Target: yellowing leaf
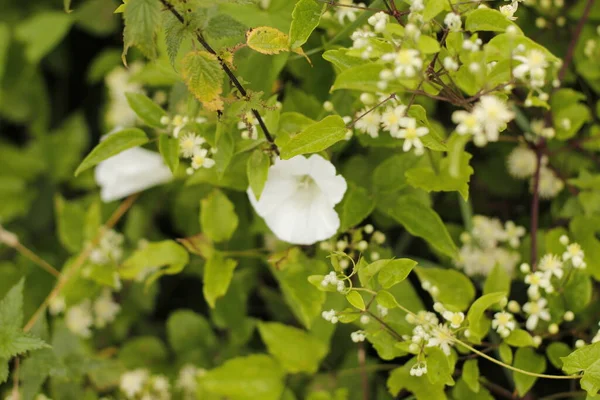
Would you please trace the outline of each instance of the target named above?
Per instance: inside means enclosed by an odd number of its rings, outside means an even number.
[[[289,40],[288,35],[272,27],[260,27],[249,30],[246,35],[247,41],[247,45],[252,49],[263,54],[277,54],[281,52],[289,50],[288,43]]]
[[[223,102],[220,96],[222,92],[222,84],[224,73],[216,56],[205,51],[192,51],[183,58],[181,69],[184,80],[189,90],[204,106],[208,111],[216,111],[223,109]]]

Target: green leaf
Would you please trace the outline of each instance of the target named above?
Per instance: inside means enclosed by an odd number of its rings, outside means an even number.
[[[438,347],[433,347],[427,350],[427,364],[428,370],[426,376],[430,383],[436,385],[434,384],[454,385],[454,381],[452,377],[454,370],[454,365],[451,366],[449,357]]]
[[[465,23],[465,30],[475,33],[479,31],[487,31],[502,32],[506,31],[506,28],[513,25],[521,35],[522,32],[518,25],[509,19],[499,11],[488,8],[478,8],[468,13]]]
[[[273,274],[278,281],[286,302],[290,307],[293,313],[306,328],[310,329],[315,318],[320,318],[321,309],[326,297],[324,292],[315,290],[314,286],[308,281],[308,277],[315,274],[324,274],[329,270],[325,262],[309,259],[296,247],[283,254],[281,260],[276,262],[276,267],[272,266],[271,270]]]
[[[250,187],[256,198],[259,200],[268,177],[270,162],[270,158],[264,151],[257,149],[250,156],[247,163],[247,174]]]
[[[513,354],[512,350],[509,345],[504,342],[500,344],[498,349],[501,360],[508,364],[512,364],[513,358]]]
[[[146,135],[142,130],[135,128],[128,128],[109,135],[92,150],[81,163],[76,170],[74,175],[77,176],[82,172],[115,155],[127,149],[143,145],[149,141]]]
[[[398,307],[398,305],[397,301],[393,295],[389,292],[385,290],[379,290],[377,293],[376,297],[377,303],[386,308],[391,309]]]
[[[172,275],[177,274],[182,271],[189,261],[189,255],[185,248],[181,246],[174,241],[168,240],[150,243],[145,246],[137,250],[128,258],[124,261],[119,269],[120,276],[125,279],[135,279],[148,271],[153,271],[147,282],[149,284],[160,276],[165,274]]]
[[[484,314],[486,310],[494,305],[494,304],[499,303],[506,299],[506,292],[497,292],[484,295],[477,299],[471,306],[467,314],[467,319],[469,323],[469,330],[471,334],[468,339],[476,344],[480,343],[481,339],[485,337],[490,327],[489,321]]]
[[[317,372],[320,362],[324,358],[328,351],[327,345],[319,339],[300,329],[273,322],[269,323],[265,322],[260,322],[258,327],[261,337],[266,346],[269,353],[275,357],[286,371],[293,374],[303,372],[313,374]]]
[[[563,363],[562,370],[568,374],[575,374],[582,371],[585,372],[591,365],[600,360],[600,341],[577,349],[566,357],[562,357],[561,359]]]
[[[373,198],[367,190],[349,182],[347,190],[342,201],[336,206],[336,210],[340,218],[340,225],[339,232],[344,232],[360,223],[371,214],[375,207],[375,203]]]
[[[160,339],[154,336],[139,336],[127,341],[121,348],[119,352],[119,359],[128,369],[143,368],[155,368],[165,364],[169,355],[166,347]]]
[[[179,167],[180,158],[179,160],[179,153],[180,149],[179,140],[165,134],[161,134],[159,137],[159,151],[165,163],[169,168],[174,175]]]
[[[506,293],[507,298],[510,292],[511,277],[503,266],[499,263],[497,263],[487,277],[484,284],[483,293],[486,294],[497,292],[502,292]]]
[[[25,45],[25,54],[28,61],[33,64],[36,64],[58,45],[67,34],[74,20],[68,15],[60,11],[44,11],[38,13],[23,21],[19,22],[15,29],[15,37]]]
[[[437,287],[439,291],[439,295],[434,299],[449,307],[454,307],[462,311],[467,309],[475,297],[475,289],[470,279],[460,272],[452,269],[430,268],[426,268],[417,266],[415,270],[421,282],[429,282],[432,287]]]
[[[392,260],[381,268],[378,275],[378,280],[383,288],[387,289],[405,280],[413,269],[417,264],[417,262],[406,258],[394,259]]]
[[[185,24],[183,24],[170,12],[163,13],[163,22],[165,38],[166,50],[172,66],[175,67],[176,61],[182,41],[186,38],[190,36],[188,31],[189,27]]]
[[[534,349],[529,347],[524,348],[519,348],[515,355],[514,367],[536,373],[543,373],[546,368],[546,358],[536,353]],[[514,372],[513,375],[517,391],[520,396],[525,396],[538,378],[516,372]]]
[[[347,69],[360,65],[366,64],[367,61],[347,54],[349,50],[341,48],[343,49],[328,50],[323,53],[322,57],[334,65],[338,73]]]
[[[509,345],[515,347],[534,347],[533,337],[527,331],[520,329],[516,329],[511,332],[509,336],[504,339],[504,342]]]
[[[470,178],[474,171],[472,167],[470,167],[469,162],[472,156],[469,153],[463,152],[460,157],[459,176],[455,177],[451,176],[450,157],[443,158],[440,162],[439,167],[439,171],[435,171],[430,167],[418,167],[411,169],[406,172],[407,181],[411,186],[422,189],[428,192],[435,191],[458,191],[465,200],[468,200],[469,182]]]
[[[411,153],[398,154],[388,158],[377,166],[373,172],[372,181],[373,190],[377,193],[395,192],[407,186],[405,172],[414,166],[419,162],[419,157],[415,155],[411,152]]]
[[[580,270],[576,270],[572,272],[570,277],[564,286],[563,297],[564,295],[565,308],[577,314],[584,310],[592,301],[592,297],[593,287],[591,277],[585,272]]]
[[[282,159],[288,159],[298,155],[309,153],[316,153],[325,150],[334,144],[344,139],[347,131],[344,121],[339,115],[331,115],[316,123],[311,125],[301,132],[293,137],[280,149]]]
[[[563,367],[563,363],[562,359],[568,356],[572,351],[570,347],[566,344],[562,342],[552,342],[546,349],[546,353],[548,358],[552,364],[555,368],[560,369]]]
[[[352,305],[363,312],[365,309],[365,304],[364,300],[359,292],[355,291],[352,291],[346,295],[346,300]]]
[[[259,27],[249,30],[246,35],[246,40],[248,47],[262,54],[277,54],[283,51],[289,51],[288,41],[289,43],[288,35],[273,27],[263,26],[264,27]]]
[[[151,127],[158,128],[164,128],[164,125],[160,122],[161,118],[167,116],[167,113],[153,101],[145,95],[141,93],[126,92],[125,95],[128,103],[131,108],[142,121]]]
[[[85,211],[81,204],[71,201],[66,201],[61,195],[56,195],[55,200],[55,212],[58,235],[60,241],[67,251],[71,253],[76,253],[81,250],[84,242],[84,229]]]
[[[222,242],[230,239],[238,226],[239,220],[233,204],[222,191],[218,189],[215,189],[205,198],[201,200],[201,205],[200,222],[202,230],[209,238],[216,242]]]
[[[0,358],[0,385],[8,380],[9,371],[9,368],[8,363],[9,365],[9,360],[5,358]]]
[[[445,9],[448,3],[443,0],[430,0],[425,3],[425,7],[423,11],[423,21],[429,21],[434,18]]]
[[[417,359],[413,358],[402,367],[394,369],[391,373],[387,381],[387,387],[392,396],[397,396],[402,389],[405,389],[413,394],[417,400],[447,400],[444,390],[445,385],[443,383],[433,384],[426,377],[415,377],[410,375],[410,369],[415,363]]]
[[[153,59],[157,57],[156,37],[158,29],[160,25],[160,17],[161,7],[160,2],[153,0],[129,0],[125,9],[124,14],[125,26],[123,35],[124,37],[124,47],[122,57],[124,60],[130,47],[135,46],[148,58]]]
[[[585,260],[587,264],[586,271],[590,273],[596,280],[600,280],[600,241],[597,237],[597,232],[600,225],[600,216],[590,216],[578,215],[572,219],[569,225],[569,228],[573,235],[576,242],[580,244],[583,249],[585,249]]]
[[[187,352],[193,351],[199,348],[210,349],[217,345],[217,340],[209,323],[203,316],[190,310],[177,310],[170,314],[166,325],[168,342],[173,350],[179,355],[183,355]]]
[[[222,86],[224,75],[223,70],[216,56],[205,51],[191,51],[182,59],[181,68],[181,72],[185,82],[189,90],[203,105],[208,111],[217,111],[223,109],[223,102],[220,96],[222,92]]]
[[[491,39],[486,46],[487,62],[494,61],[501,61],[507,59],[515,48],[520,45],[523,45],[527,51],[534,49],[540,51],[546,55],[549,63],[554,63],[558,61],[558,58],[551,53],[548,49],[523,35],[513,35],[505,33],[502,33]]]
[[[476,393],[480,391],[479,372],[478,362],[476,359],[472,359],[466,361],[463,366],[462,377],[466,384],[472,391]]]
[[[255,399],[268,400],[279,400],[281,395],[285,388],[283,380],[285,373],[277,361],[266,355],[250,355],[250,356],[234,358],[227,361],[221,366],[209,371],[198,380],[201,388],[213,394],[225,397],[231,400],[251,400]]]
[[[458,250],[439,215],[430,207],[422,203],[422,201],[413,195],[402,195],[400,196],[385,196],[380,199],[377,207],[405,227],[405,229],[413,235],[420,237],[427,241],[432,247],[444,254],[455,259],[458,255]]]
[[[292,23],[290,27],[289,38],[289,48],[295,49],[304,45],[313,31],[318,25],[322,14],[326,7],[326,4],[322,4],[315,0],[298,0],[292,13]]]
[[[465,381],[464,376],[459,379],[454,387],[453,386],[452,393],[453,399],[484,400],[493,400],[496,398],[490,394],[489,390],[484,387],[480,387],[478,392],[474,392],[468,385]]]
[[[214,155],[215,165],[214,169],[217,171],[217,176],[221,179],[224,175],[234,155],[235,145],[231,131],[225,128],[224,123],[218,123],[216,135],[216,147],[219,151]]]
[[[375,287],[374,283],[372,283],[372,278],[386,265],[392,261],[391,259],[383,259],[375,261],[369,264],[366,262],[364,256],[359,262],[357,266],[359,280],[362,286],[365,287],[374,289]]]
[[[9,25],[5,22],[0,23],[0,80],[3,80],[4,72],[6,68],[6,63],[10,44],[11,38],[11,31]]]
[[[229,286],[233,277],[233,272],[237,265],[237,261],[225,257],[222,253],[215,251],[206,262],[204,269],[204,278],[203,290],[204,296],[211,308],[214,308],[216,300],[226,294]]]
[[[23,312],[23,293],[24,281],[22,278],[18,283],[11,288],[6,295],[0,302],[0,363],[5,364],[4,360],[8,360],[14,356],[30,351],[48,347],[44,341],[28,333],[22,332]],[[2,372],[0,366],[0,381],[5,380],[3,370]]]

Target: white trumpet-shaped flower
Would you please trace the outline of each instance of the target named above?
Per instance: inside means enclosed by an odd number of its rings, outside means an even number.
[[[342,199],[347,188],[347,184],[344,178],[336,174],[336,170],[332,163],[317,154],[310,157],[297,156],[287,160],[277,159],[270,168],[268,178],[258,201],[250,187],[247,192],[250,200],[258,215],[262,217],[273,232],[279,239],[290,243],[308,245],[327,239],[335,234],[340,224],[340,219],[334,208]]]
[[[126,197],[134,193],[142,191],[149,188],[166,183],[172,179],[172,174],[168,167],[164,164],[162,157],[157,153],[141,148],[131,148],[120,153],[101,162],[95,169],[95,179],[97,183],[101,188],[101,197],[104,202],[109,202]]]

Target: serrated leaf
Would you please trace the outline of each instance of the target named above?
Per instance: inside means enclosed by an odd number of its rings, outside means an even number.
[[[543,373],[546,368],[546,358],[536,353],[534,349],[530,347],[520,348],[516,351],[515,357],[514,366],[520,369],[536,373]],[[513,375],[517,391],[520,396],[525,396],[527,392],[531,389],[538,378],[516,372],[514,372]]]
[[[375,202],[373,198],[367,190],[349,182],[347,190],[342,201],[335,207],[340,219],[340,225],[339,232],[345,232],[350,228],[359,224],[372,213],[375,207]]]
[[[270,162],[270,158],[264,151],[257,149],[250,156],[247,163],[247,174],[250,187],[256,198],[259,199],[268,177]]]
[[[177,58],[182,41],[189,35],[188,27],[186,24],[182,24],[171,12],[165,12],[163,18],[163,22],[165,37],[166,50],[172,66],[175,67],[175,63]]]
[[[583,371],[584,373],[594,363],[600,359],[600,342],[598,342],[579,348],[574,351],[566,357],[560,357],[563,363],[562,370],[568,374],[575,374]]]
[[[164,241],[149,243],[145,246],[137,250],[128,258],[124,261],[119,269],[120,276],[125,279],[135,279],[149,270],[153,273],[147,280],[148,285],[161,275],[166,274],[172,275],[180,273],[189,261],[189,254],[185,249],[174,241],[168,240]]]
[[[219,242],[229,240],[237,228],[239,220],[233,204],[221,190],[215,188],[207,197],[201,200],[201,207],[200,222],[202,230],[212,241]]]
[[[180,147],[179,140],[165,134],[161,134],[159,137],[159,151],[165,163],[174,174],[175,174],[178,168],[180,160],[179,155]]]
[[[288,35],[273,27],[263,26],[264,27],[259,27],[249,30],[246,35],[246,44],[252,49],[263,54],[276,54],[289,50],[288,42],[289,40]]]
[[[325,343],[303,330],[282,324],[273,322],[270,323],[262,322],[257,325],[262,339],[265,343],[268,351],[276,358],[284,369],[292,374],[303,372],[312,374],[317,372],[320,363],[327,353],[328,349]]]
[[[289,34],[289,48],[295,49],[304,45],[313,31],[318,25],[322,14],[326,8],[326,4],[320,3],[315,0],[298,0],[292,13],[292,21]]]
[[[405,258],[400,259],[394,259],[392,260],[381,268],[378,275],[378,280],[383,288],[387,289],[405,280],[413,269],[417,264],[417,262],[413,260]]]
[[[484,314],[487,309],[507,298],[505,292],[497,292],[484,295],[477,299],[471,306],[467,314],[467,319],[469,323],[469,329],[470,333],[469,340],[476,344],[480,343],[481,339],[487,334],[490,326],[489,321]]]
[[[462,311],[467,309],[475,297],[475,289],[470,279],[460,272],[452,269],[431,268],[427,268],[416,266],[415,271],[421,282],[428,282],[439,289],[439,295],[433,299],[449,307],[453,307]]]
[[[203,291],[205,299],[211,308],[215,307],[216,300],[226,294],[229,286],[233,277],[233,273],[238,264],[236,260],[227,258],[221,253],[215,251],[207,261],[204,268],[203,283]]]
[[[344,121],[340,116],[335,115],[331,115],[316,123],[308,127],[301,132],[291,138],[281,149],[281,159],[288,159],[298,155],[319,152],[325,150],[334,144],[344,139],[347,131]]]
[[[280,400],[281,395],[285,388],[284,381],[285,372],[276,360],[266,355],[259,354],[230,359],[220,366],[207,372],[199,380],[199,387],[213,394],[233,400],[248,400],[252,399],[271,400]]]
[[[185,82],[189,90],[203,105],[208,111],[217,111],[223,109],[223,102],[220,96],[222,92],[222,86],[224,73],[220,64],[216,56],[205,51],[192,51],[183,58],[181,66],[181,72]]]
[[[162,117],[168,116],[164,110],[148,97],[141,93],[126,92],[125,95],[128,103],[131,108],[142,121],[151,127],[158,128],[164,128],[164,125],[160,122]]]
[[[86,157],[77,168],[74,175],[77,176],[82,172],[115,155],[127,149],[143,145],[149,141],[144,131],[136,128],[128,128],[112,134],[98,144]]]
[[[123,32],[124,40],[124,47],[122,57],[125,60],[129,47],[136,46],[147,57],[151,59],[156,58],[157,54],[156,41],[157,32],[160,25],[160,2],[153,0],[129,0],[125,8],[124,13],[125,27]]]
[[[377,208],[384,212],[406,228],[405,229],[413,235],[420,237],[427,241],[432,247],[444,254],[455,259],[458,255],[458,250],[442,220],[439,216],[432,208],[425,204],[418,198],[412,195],[390,196],[381,197],[378,202]]]

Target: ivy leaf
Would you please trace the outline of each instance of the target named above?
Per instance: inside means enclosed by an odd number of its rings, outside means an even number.
[[[480,388],[479,375],[480,375],[479,371],[478,362],[476,359],[472,359],[466,361],[463,366],[462,377],[469,388],[475,393],[479,392]]]
[[[109,135],[103,140],[88,154],[75,171],[74,175],[77,176],[82,172],[115,155],[127,149],[143,145],[149,141],[146,135],[142,130],[135,128],[128,128]]]
[[[465,30],[472,32],[485,31],[504,32],[510,26],[514,26],[521,35],[522,31],[517,24],[510,20],[500,12],[496,10],[488,8],[479,8],[468,13],[465,23]]]
[[[203,105],[208,111],[217,111],[223,109],[223,102],[220,96],[222,92],[222,86],[224,73],[216,56],[205,51],[192,51],[183,58],[181,66],[181,70],[185,83],[190,91]]]
[[[124,47],[122,57],[126,64],[125,58],[130,47],[135,45],[148,58],[153,59],[157,57],[156,38],[157,32],[160,25],[160,2],[153,0],[128,0],[124,13],[125,24],[124,33]]]
[[[469,323],[469,330],[471,334],[468,339],[476,344],[479,344],[482,338],[487,334],[490,327],[489,321],[484,314],[487,309],[507,298],[505,292],[497,292],[484,295],[477,299],[471,306],[466,317]]]
[[[520,348],[516,351],[514,365],[517,368],[536,373],[543,373],[546,368],[546,358],[536,353],[534,349],[530,347],[525,348]],[[517,391],[520,396],[525,396],[538,378],[516,372],[514,372],[513,375]]]
[[[215,251],[205,263],[203,280],[204,278],[203,290],[204,296],[211,308],[214,308],[216,300],[226,294],[229,286],[233,277],[233,273],[238,264],[235,260],[227,258],[222,253]]]
[[[325,150],[334,144],[344,139],[347,131],[346,126],[342,118],[337,115],[331,115],[316,123],[309,126],[301,132],[290,139],[281,149],[281,159],[288,159],[298,155],[309,153],[315,153]]]
[[[350,228],[357,225],[370,215],[375,207],[375,203],[373,198],[367,190],[358,186],[351,182],[348,182],[348,187],[346,192],[342,201],[336,205],[336,210],[340,218],[340,225],[339,232],[345,232]]]
[[[135,251],[131,256],[122,263],[119,273],[122,278],[131,280],[135,279],[146,271],[157,269],[150,276],[147,281],[148,285],[162,275],[166,274],[171,275],[177,274],[182,271],[185,266],[189,261],[189,255],[185,248],[181,246],[174,241],[168,240],[150,243],[144,247]]]
[[[453,307],[461,311],[466,310],[474,299],[475,295],[475,289],[470,279],[460,272],[452,269],[432,268],[426,268],[416,266],[415,271],[421,282],[429,282],[431,286],[439,288],[439,295],[434,297],[434,300],[448,306]]]
[[[3,369],[7,364],[9,359],[17,355],[30,351],[49,347],[44,341],[28,333],[22,332],[23,312],[23,293],[24,281],[23,279],[11,288],[0,303],[0,365],[0,383],[6,379]]]
[[[452,258],[456,258],[459,254],[457,248],[443,222],[439,215],[429,206],[423,203],[420,199],[413,195],[407,195],[395,196],[389,195],[379,199],[377,207],[405,227],[405,229],[413,235],[420,237],[427,241],[432,247],[444,254]]]
[[[159,151],[169,169],[175,174],[180,162],[179,155],[180,147],[179,140],[165,134],[161,134],[159,137]]]
[[[199,379],[199,386],[210,393],[233,400],[247,400],[251,399],[274,400],[279,400],[285,388],[284,381],[285,372],[276,360],[266,355],[257,354],[244,357],[239,357],[228,360],[222,365],[208,372]]]
[[[595,396],[598,392],[600,388],[600,341],[587,346],[577,349],[566,357],[561,357],[563,364],[562,368],[565,373],[570,374],[575,374],[583,372],[583,376],[581,379],[580,384],[583,389],[587,391],[590,396]]]
[[[221,190],[215,188],[207,197],[201,200],[201,205],[200,222],[202,230],[210,239],[216,242],[222,242],[230,239],[238,226],[239,220],[233,204]]]
[[[378,280],[383,288],[387,289],[405,280],[413,269],[417,264],[417,262],[406,258],[394,259],[382,267],[378,275]]]
[[[163,128],[164,126],[160,121],[162,117],[167,116],[167,113],[153,101],[145,95],[141,93],[126,92],[125,95],[128,103],[131,108],[142,121],[151,127],[158,128]]]
[[[301,47],[306,42],[313,31],[318,25],[322,14],[326,8],[326,4],[319,3],[315,0],[298,0],[292,13],[292,21],[289,34],[289,48],[293,49]]]
[[[250,156],[247,163],[247,172],[249,184],[252,191],[257,199],[260,199],[260,196],[263,190],[268,177],[270,162],[269,156],[261,150],[257,149]]]
[[[270,55],[290,50],[288,45],[289,39],[287,35],[275,28],[264,26],[263,27],[259,27],[249,30],[246,35],[246,40],[248,47],[260,53]]]
[[[327,345],[322,341],[303,330],[282,324],[273,322],[260,322],[258,327],[262,340],[266,345],[267,349],[279,362],[286,371],[293,374],[303,372],[313,374],[317,372],[320,362],[324,358],[328,351]]]

